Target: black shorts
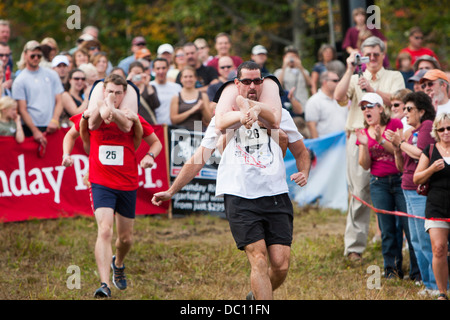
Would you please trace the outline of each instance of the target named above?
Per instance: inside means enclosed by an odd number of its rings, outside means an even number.
[[[288,194],[279,194],[281,195],[263,197],[254,199],[248,199],[230,195],[225,195],[224,200],[225,210],[232,234],[238,249],[243,250],[245,246],[260,240],[265,240],[267,246],[277,244],[290,246],[292,242],[293,226],[293,209],[291,201]]]
[[[118,190],[106,187],[95,183],[91,183],[91,189],[94,211],[98,208],[111,208],[122,216],[133,219],[135,218],[135,213],[137,194],[137,190],[128,191]]]

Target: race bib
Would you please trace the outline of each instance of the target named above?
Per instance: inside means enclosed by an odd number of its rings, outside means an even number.
[[[258,126],[253,126],[252,128],[248,129],[244,129],[241,133],[241,139],[242,145],[246,147],[248,146],[252,146],[259,145],[267,143],[269,138],[267,133],[267,129],[263,129]]]
[[[104,165],[115,165],[122,166],[124,162],[124,147],[122,146],[113,146],[103,145],[99,147],[99,158],[100,162]]]

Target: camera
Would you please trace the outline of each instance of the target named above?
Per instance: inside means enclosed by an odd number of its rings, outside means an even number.
[[[142,79],[142,75],[140,74],[136,75],[135,74],[132,78],[133,83],[134,82],[143,80]]]
[[[359,66],[363,64],[365,64],[369,62],[370,62],[370,58],[368,57],[363,57],[359,54],[356,54],[355,57],[355,61],[351,64],[356,65],[358,65]]]

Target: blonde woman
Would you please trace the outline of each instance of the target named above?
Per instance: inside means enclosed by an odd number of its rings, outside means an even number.
[[[436,283],[440,293],[438,299],[441,300],[448,300],[447,293],[447,284],[449,280],[449,275],[447,255],[448,251],[448,241],[450,226],[450,189],[449,185],[450,177],[450,113],[440,113],[436,117],[433,123],[433,128],[431,134],[436,141],[430,158],[429,155],[431,145],[426,147],[420,157],[413,179],[415,184],[423,184],[429,181],[429,189],[427,197],[425,213],[426,220],[425,227],[430,236],[433,255],[432,265]]]
[[[18,106],[16,101],[8,96],[0,97],[0,136],[11,136],[15,137],[17,143],[22,143],[25,138],[21,122],[21,118],[17,111]]]

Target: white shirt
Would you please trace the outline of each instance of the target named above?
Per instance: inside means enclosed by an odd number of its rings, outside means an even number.
[[[156,88],[157,95],[160,102],[160,106],[155,109],[155,113],[156,119],[158,124],[166,124],[171,125],[170,112],[170,107],[171,101],[173,96],[178,94],[182,89],[181,85],[173,82],[167,81],[163,84],[159,84],[155,81],[151,81],[150,84]]]
[[[446,104],[440,105],[438,105],[436,115],[437,115],[441,113],[450,113],[450,99],[449,99]]]
[[[317,93],[312,96],[307,102],[305,108],[305,120],[308,122],[315,122],[319,138],[320,137],[327,135],[331,133],[344,130],[347,119],[348,109],[340,106],[335,99],[328,97],[320,88]]]
[[[281,194],[288,192],[288,187],[286,181],[286,171],[284,163],[282,151],[278,144],[274,139],[275,135],[268,136],[265,129],[261,129],[256,122],[251,129],[247,129],[243,126],[236,130],[233,137],[231,138],[224,151],[219,165],[216,183],[216,196],[221,196],[225,194],[229,194],[250,199]],[[283,109],[280,127],[287,135],[290,143],[303,139],[291,117],[287,111]],[[215,119],[211,119],[210,125],[208,127],[201,145],[210,149],[215,149],[218,137],[215,128]]]

